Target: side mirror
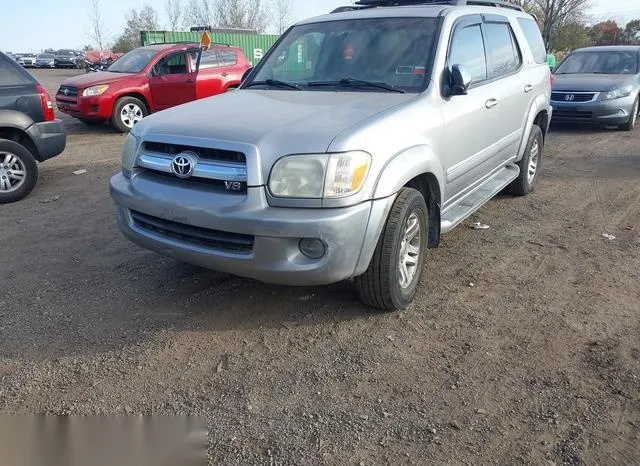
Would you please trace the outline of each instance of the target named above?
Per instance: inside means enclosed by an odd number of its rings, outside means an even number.
[[[451,95],[466,95],[470,86],[472,82],[472,79],[470,74],[464,65],[455,64],[451,67],[450,74],[450,85]]]
[[[252,72],[253,68],[254,67],[250,67],[244,72],[241,79],[241,83],[245,81],[249,74]]]

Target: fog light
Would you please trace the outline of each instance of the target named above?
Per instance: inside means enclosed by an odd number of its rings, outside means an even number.
[[[318,259],[322,258],[325,254],[326,250],[325,244],[321,240],[317,239],[307,238],[302,238],[299,243],[299,248],[302,254],[311,259]]]

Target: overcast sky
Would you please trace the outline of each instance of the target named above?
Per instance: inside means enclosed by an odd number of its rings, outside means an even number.
[[[0,49],[13,52],[30,51],[38,51],[45,48],[79,48],[84,44],[90,43],[88,32],[88,0],[0,0]],[[166,27],[164,11],[164,0],[103,0],[103,14],[109,39],[114,40],[122,30],[124,23],[124,12],[129,8],[141,8],[145,2],[155,7],[160,14],[161,26]],[[592,0],[593,7],[590,12],[595,20],[613,19],[625,25],[629,19],[640,18],[640,0]],[[291,0],[294,4],[294,21],[328,12],[335,7],[350,3],[348,0]]]

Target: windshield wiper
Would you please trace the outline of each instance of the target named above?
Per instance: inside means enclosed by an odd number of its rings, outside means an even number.
[[[339,86],[348,87],[367,87],[381,89],[391,92],[403,93],[407,92],[404,90],[389,84],[382,82],[377,82],[362,80],[351,78],[344,78],[337,81],[313,81],[308,83],[309,87]]]
[[[303,90],[302,86],[296,84],[278,80],[271,79],[267,79],[262,81],[255,81],[247,84],[243,87],[250,88],[248,87],[263,85],[271,87],[286,88],[298,90]]]

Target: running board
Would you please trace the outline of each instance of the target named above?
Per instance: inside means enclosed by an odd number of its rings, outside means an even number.
[[[488,201],[500,192],[514,180],[519,176],[520,170],[518,166],[514,164],[508,164],[502,169],[465,197],[456,204],[447,209],[442,215],[441,220],[441,233],[447,233],[475,212]]]

